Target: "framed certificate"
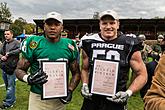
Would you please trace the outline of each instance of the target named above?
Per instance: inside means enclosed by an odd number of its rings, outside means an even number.
[[[41,61],[42,71],[44,71],[48,76],[48,80],[44,85],[43,83],[43,88],[42,99],[46,99],[55,98],[63,97],[67,96],[67,72],[68,74],[67,66],[67,62],[63,61]]]
[[[117,81],[118,71],[119,62],[109,61],[96,59],[94,60],[93,75],[92,80],[91,93],[96,94],[108,96],[112,96],[115,95],[116,91],[116,85]]]

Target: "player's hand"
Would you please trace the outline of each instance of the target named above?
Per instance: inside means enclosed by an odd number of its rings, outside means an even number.
[[[30,85],[39,84],[43,84],[47,82],[48,80],[47,81],[48,75],[46,75],[46,73],[40,70],[42,69],[39,69],[34,75],[29,75],[27,78],[27,83]]]
[[[69,104],[72,98],[72,91],[70,90],[68,90],[67,97],[60,98],[61,102],[64,104]]]
[[[129,91],[123,92],[124,91],[121,91],[117,92],[114,96],[110,97],[107,97],[107,100],[117,103],[125,103],[132,94],[133,93],[128,93],[131,91],[127,92]]]
[[[84,98],[89,98],[90,99],[92,95],[93,94],[89,93],[89,89],[87,84],[85,83],[83,83],[83,85],[81,89],[81,93]]]

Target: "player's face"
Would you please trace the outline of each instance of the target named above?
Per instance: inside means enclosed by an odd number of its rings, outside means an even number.
[[[63,29],[62,23],[61,23],[58,21],[54,19],[50,19],[46,21],[44,25],[44,29],[46,37],[53,40],[54,39],[56,39],[60,37],[62,29]]]
[[[107,39],[113,39],[117,37],[117,31],[119,28],[119,21],[118,20],[114,20],[111,16],[108,16],[104,17],[104,18],[100,20],[100,28],[102,37],[106,38]]]

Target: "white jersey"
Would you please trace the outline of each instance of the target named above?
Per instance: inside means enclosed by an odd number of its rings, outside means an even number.
[[[79,45],[81,49],[82,48],[85,51],[89,58],[90,72],[90,80],[91,80],[92,74],[91,76],[93,69],[93,62],[95,58],[98,59],[109,60],[117,62],[119,62],[118,79],[118,84],[117,91],[120,90],[125,90],[126,88],[126,84],[128,77],[127,73],[128,73],[130,67],[129,62],[132,55],[135,51],[139,50],[138,45],[138,40],[135,38],[128,37],[123,34],[119,36],[115,39],[109,41],[103,40],[100,34],[92,34],[90,35],[86,35],[82,37]]]

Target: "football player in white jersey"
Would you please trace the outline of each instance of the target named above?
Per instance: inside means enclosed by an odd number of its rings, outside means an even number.
[[[100,21],[99,23],[101,32],[97,34],[84,35],[81,39],[79,47],[80,46],[82,50],[82,60],[83,58],[82,65],[81,76],[83,84],[81,91],[81,92],[84,97],[83,105],[82,106],[81,110],[125,110],[127,102],[127,99],[134,93],[138,91],[143,87],[147,80],[147,74],[146,69],[141,57],[140,49],[140,45],[137,39],[135,38],[127,37],[123,34],[119,35],[118,33],[119,25],[119,18],[116,12],[112,10],[107,10],[100,13]],[[93,82],[95,81],[93,77],[93,72],[95,68],[94,63],[97,58],[101,61],[107,61],[113,63],[118,64],[117,72],[116,73],[117,75],[116,88],[114,93],[110,95],[106,95],[103,93],[97,93],[98,91],[92,91],[92,94],[91,91],[93,86]],[[109,74],[109,70],[114,70],[114,68],[113,67],[107,68],[105,66],[101,66],[104,68],[99,68],[103,70],[99,73],[94,73],[96,77],[96,74],[101,74],[100,80],[103,80],[102,87],[106,87],[110,85],[109,84],[105,84],[106,80],[108,83],[108,80],[104,79],[105,75]],[[127,89],[126,85],[128,78],[128,73],[130,66],[136,75],[135,79],[133,81]],[[108,74],[104,74],[104,72],[106,73]],[[110,78],[109,81],[111,81]]]

